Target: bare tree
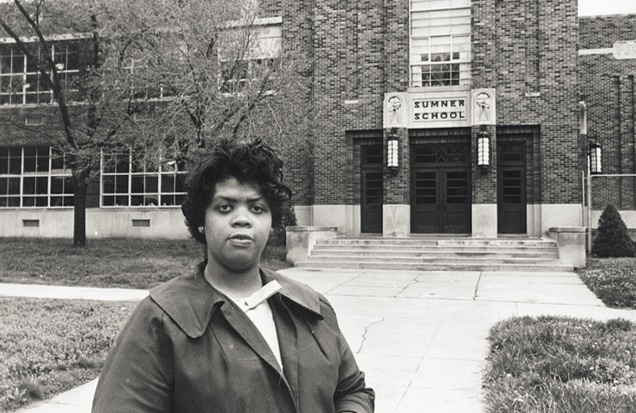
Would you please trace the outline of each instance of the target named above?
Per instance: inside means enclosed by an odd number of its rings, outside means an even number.
[[[29,2],[14,0],[12,4],[3,4],[0,25],[13,40],[16,46],[26,57],[27,64],[38,74],[35,78],[42,89],[52,91],[53,103],[57,106],[62,131],[54,146],[64,155],[71,172],[74,200],[74,221],[73,242],[75,246],[86,246],[86,195],[88,182],[99,170],[100,152],[127,145],[131,135],[122,132],[132,120],[133,114],[141,110],[143,103],[134,93],[130,83],[132,79],[122,64],[118,66],[107,61],[105,57],[111,55],[120,44],[103,38],[99,30],[99,17],[95,8],[77,1],[55,0],[37,0]],[[78,65],[79,71],[71,76],[65,72],[65,62],[61,61],[54,48],[62,43],[61,38],[64,42],[73,41],[77,44]],[[31,84],[24,84],[21,88],[30,88]]]
[[[158,108],[161,112],[160,123],[152,133],[146,129],[149,140],[142,145],[148,147],[159,143],[180,154],[202,147],[221,137],[240,139],[258,136],[281,148],[307,149],[311,142],[312,129],[320,119],[320,104],[311,99],[311,58],[291,41],[282,42],[280,22],[259,19],[259,11],[250,0],[224,0],[208,1],[186,0],[116,0],[108,1],[94,0],[104,17],[102,30],[128,44],[124,56],[138,68],[134,75],[136,85],[145,90],[160,90],[165,100]],[[161,140],[154,139],[159,135],[163,136]]]
[[[157,154],[155,161],[166,158],[187,161],[192,153],[220,138],[247,139],[258,136],[289,153],[307,150],[311,147],[313,131],[320,121],[320,104],[312,99],[311,57],[289,38],[283,43],[280,20],[259,18],[259,11],[251,0],[35,0],[30,2],[15,0],[8,6],[10,13],[0,14],[0,25],[33,64],[53,93],[54,101],[58,108],[62,132],[57,147],[65,153],[72,172],[74,195],[74,244],[82,247],[86,242],[86,191],[89,180],[98,173],[102,153],[132,147],[135,154]],[[63,80],[53,49],[55,34],[81,40],[83,59],[80,72],[71,82]],[[153,114],[138,122],[136,114]]]

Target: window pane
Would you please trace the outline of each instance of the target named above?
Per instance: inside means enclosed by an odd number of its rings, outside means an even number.
[[[103,176],[103,192],[106,193],[111,194],[115,192],[115,177],[113,176]],[[106,196],[105,199],[107,198]]]
[[[157,206],[159,205],[158,198],[158,194],[150,194],[144,196],[144,205],[149,206]]]
[[[52,177],[51,180],[51,194],[62,194],[64,190],[64,178]]]
[[[161,184],[161,191],[164,192],[174,192],[175,190],[175,179],[176,177],[172,175],[167,175],[163,174],[161,178],[162,179]]]
[[[145,181],[145,192],[150,192],[154,193],[158,191],[158,177],[156,176],[146,176]]]
[[[1,153],[0,154],[0,175],[8,174],[9,172],[9,160],[7,156],[3,157]]]
[[[11,195],[20,195],[20,178],[9,178],[8,181],[8,194]]]
[[[116,197],[115,198],[115,202],[116,206],[128,206],[128,197],[126,196],[118,196]]]
[[[144,197],[141,195],[134,195],[130,197],[131,199],[131,206],[139,206],[143,205],[143,203]]]
[[[175,196],[173,195],[161,195],[161,205],[166,206],[170,206],[175,205]]]
[[[144,191],[144,177],[142,176],[132,176],[131,179],[131,193],[143,193]]]
[[[23,181],[23,193],[26,194],[35,194],[35,178],[33,177],[25,177]]]
[[[37,152],[36,165],[36,170],[39,172],[48,172],[49,170],[49,159],[48,155],[49,149],[46,147],[40,147]]]
[[[36,184],[35,193],[38,194],[44,194],[44,195],[48,193],[48,178],[46,177],[40,177],[36,178]]]
[[[184,174],[180,174],[178,175],[177,176],[175,192],[184,192],[187,190],[185,189],[186,175]]]
[[[115,193],[128,193],[128,176],[126,175],[119,175],[115,177]]]
[[[114,206],[115,204],[115,197],[113,196],[103,196],[103,205],[106,206]]]

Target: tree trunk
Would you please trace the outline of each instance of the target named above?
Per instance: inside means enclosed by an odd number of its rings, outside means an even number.
[[[74,201],[74,227],[73,242],[75,247],[86,247],[86,204],[87,182],[86,178],[82,175],[73,177]]]

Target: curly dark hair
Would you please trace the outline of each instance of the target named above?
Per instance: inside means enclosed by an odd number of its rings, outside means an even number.
[[[204,226],[206,210],[213,198],[216,184],[230,178],[234,178],[241,183],[254,182],[260,187],[261,193],[270,207],[272,216],[272,227],[276,227],[281,224],[286,204],[291,198],[291,190],[283,184],[282,161],[274,150],[259,138],[251,142],[245,143],[239,143],[233,140],[223,139],[210,150],[201,152],[188,176],[187,185],[187,193],[182,209],[189,231],[193,238],[202,244],[206,244],[205,235],[199,231],[199,227]]]

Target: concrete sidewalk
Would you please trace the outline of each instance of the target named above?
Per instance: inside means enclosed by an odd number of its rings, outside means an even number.
[[[584,285],[575,273],[435,272],[303,269],[293,268],[281,272],[310,285],[327,296],[337,310],[341,327],[362,369],[366,372],[368,384],[376,390],[376,413],[411,413],[425,411],[429,413],[483,413],[481,397],[481,375],[488,349],[486,338],[489,330],[497,321],[513,316],[546,314],[605,319],[622,317],[636,322],[636,311],[607,309]],[[138,299],[146,295],[146,291],[110,289],[77,289],[73,287],[12,286],[0,283],[0,296],[15,295],[34,296],[34,291],[40,290],[37,296],[43,296],[42,287],[52,296],[59,298],[114,299]],[[96,381],[22,411],[30,413],[89,413]]]

